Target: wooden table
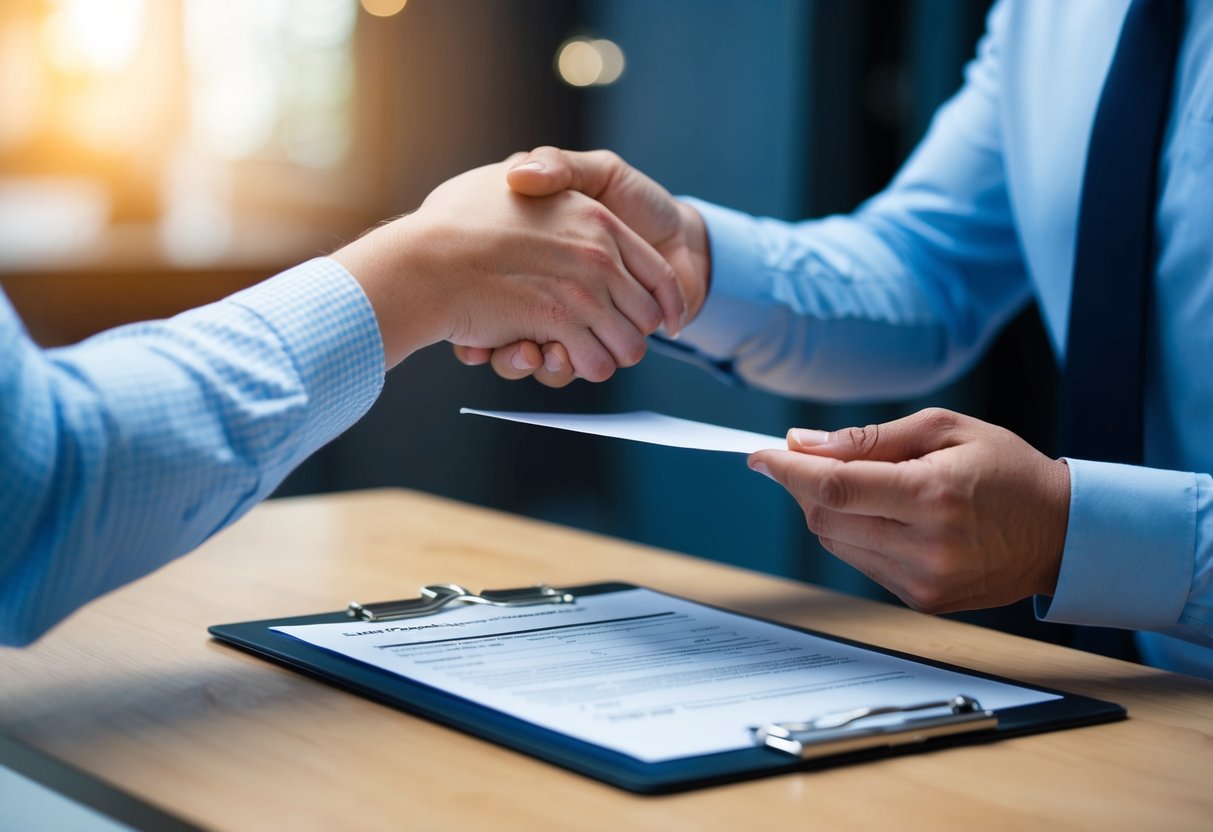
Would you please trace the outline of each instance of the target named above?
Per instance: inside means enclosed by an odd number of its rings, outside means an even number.
[[[378,491],[269,502],[186,558],[87,607],[31,649],[0,651],[0,731],[91,772],[194,823],[217,829],[665,830],[858,829],[1213,829],[1213,684],[968,626],[771,577],[404,491]],[[743,611],[1023,680],[1122,703],[1131,716],[1123,722],[654,798],[633,795],[346,693],[209,640],[207,624],[339,609],[350,598],[380,600],[414,592],[423,583],[452,580],[476,588],[548,581],[558,585],[615,579],[637,582]]]

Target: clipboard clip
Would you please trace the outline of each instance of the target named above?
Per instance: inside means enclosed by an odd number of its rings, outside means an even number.
[[[576,599],[572,593],[543,584],[522,588],[498,590],[483,590],[478,595],[457,584],[449,583],[421,586],[419,598],[364,604],[354,601],[349,602],[346,615],[368,621],[382,621],[425,616],[434,614],[451,604],[479,604],[500,607],[510,607],[573,603]]]
[[[964,694],[949,699],[904,705],[866,707],[825,715],[806,722],[786,722],[772,723],[751,729],[756,743],[805,760],[865,749],[922,743],[936,737],[993,730],[998,724],[998,716],[992,711],[983,709],[977,700]],[[884,716],[910,714],[921,711],[938,711],[946,708],[948,713],[920,716],[906,716],[891,722],[883,721],[871,726],[861,724],[865,720]]]

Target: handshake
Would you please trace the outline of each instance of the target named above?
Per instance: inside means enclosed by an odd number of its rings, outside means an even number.
[[[697,316],[706,298],[711,271],[706,226],[698,212],[607,151],[580,153],[543,148],[455,177],[434,190],[416,212],[382,226],[332,256],[360,281],[378,316],[388,368],[421,347],[447,339],[465,364],[491,363],[496,373],[511,380],[531,376],[550,386],[562,386],[577,377],[600,382],[644,357],[647,337],[662,326],[671,338]],[[1002,605],[1031,594],[1052,595],[1057,583],[1069,516],[1069,474],[1066,461],[1051,460],[1003,428],[947,411],[926,410],[895,422],[831,432],[792,429],[786,450],[762,450],[749,457],[750,468],[775,480],[794,496],[823,547],[876,580],[916,609],[938,612]]]
[[[606,381],[617,368],[636,365],[646,353],[646,337],[661,327],[673,338],[696,316],[706,297],[710,271],[707,238],[703,220],[693,208],[675,201],[667,190],[608,151],[573,152],[544,147],[454,177],[433,190],[417,211],[380,226],[331,255],[363,286],[379,321],[388,369],[422,347],[444,340],[451,342],[460,360],[469,365],[490,363],[499,375],[513,380],[530,376],[557,388],[577,378]]]

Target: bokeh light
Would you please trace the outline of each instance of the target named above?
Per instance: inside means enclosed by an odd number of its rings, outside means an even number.
[[[623,73],[625,61],[622,49],[610,40],[579,37],[568,40],[558,49],[555,63],[558,76],[566,83],[575,87],[604,86],[615,82]]]
[[[369,15],[380,17],[389,17],[398,13],[403,10],[408,0],[361,0],[361,6]]]

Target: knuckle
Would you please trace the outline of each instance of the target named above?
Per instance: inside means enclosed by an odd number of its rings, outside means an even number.
[[[821,538],[823,543],[829,532],[828,516],[829,512],[821,505],[811,504],[804,508],[804,514],[807,527],[814,534]]]
[[[560,308],[560,319],[565,321],[581,317],[584,311],[601,306],[601,300],[597,292],[589,286],[572,280],[565,280],[560,283],[557,296],[550,301]]]
[[[619,366],[624,367],[636,366],[645,356],[647,349],[647,345],[644,338],[638,337],[634,339],[629,339],[628,343],[622,348],[622,352],[620,356]]]
[[[853,454],[857,456],[867,456],[878,446],[881,428],[879,424],[871,424],[864,427],[845,429],[842,433],[844,442],[848,443]]]
[[[602,382],[608,380],[613,374],[615,370],[615,363],[608,358],[601,356],[596,356],[582,361],[577,369],[578,375],[591,382]]]
[[[546,373],[535,375],[536,380],[540,382],[544,386],[555,389],[563,388],[572,382],[573,376],[566,374],[557,374]]]
[[[645,334],[649,334],[656,331],[663,322],[664,318],[660,307],[654,303],[647,304],[642,312],[638,315],[638,323],[643,329]]]
[[[945,596],[937,581],[920,579],[912,581],[906,588],[902,600],[913,609],[919,612],[932,614],[942,611],[944,604]]]
[[[606,166],[615,167],[622,165],[624,160],[614,151],[607,149],[599,149],[591,152],[597,162]]]
[[[817,488],[820,502],[825,508],[840,509],[845,508],[850,501],[850,488],[844,476],[841,465],[837,465],[828,470],[820,477]]]
[[[582,200],[579,210],[580,219],[595,228],[609,231],[613,231],[615,226],[615,216],[600,202],[593,200]]]
[[[571,313],[570,306],[566,301],[556,297],[545,297],[537,303],[536,308],[538,316],[553,331],[562,331],[573,321],[574,317]]]
[[[932,433],[945,431],[950,429],[957,423],[956,414],[946,409],[938,407],[929,407],[919,412],[918,416],[923,428]]]
[[[946,479],[923,483],[916,496],[925,513],[943,528],[947,529],[961,523],[969,511],[970,497],[966,489]]]
[[[576,254],[577,259],[582,263],[584,268],[590,273],[617,272],[618,268],[614,254],[605,245],[598,243],[584,243],[578,247]]]

